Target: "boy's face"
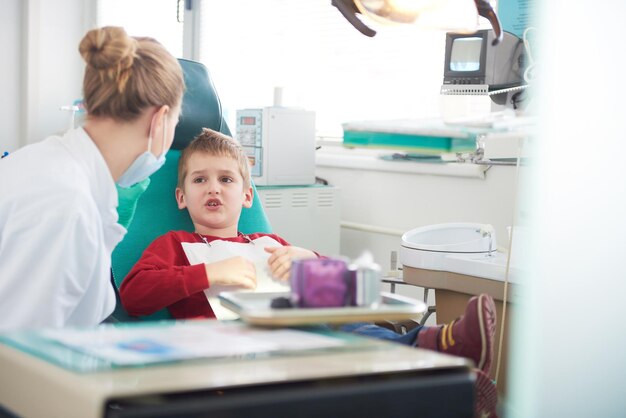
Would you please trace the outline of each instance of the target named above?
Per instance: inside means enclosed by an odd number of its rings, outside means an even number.
[[[179,209],[187,208],[198,233],[223,237],[229,237],[236,236],[238,223],[242,208],[252,206],[252,187],[244,188],[244,183],[236,160],[230,157],[210,155],[202,152],[197,152],[191,155],[187,163],[187,173],[183,183],[184,190],[176,188],[176,197]]]

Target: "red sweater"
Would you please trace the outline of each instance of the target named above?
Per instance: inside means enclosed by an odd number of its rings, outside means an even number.
[[[190,265],[182,247],[181,242],[203,243],[197,234],[184,231],[171,231],[154,240],[148,247],[123,281],[120,290],[121,303],[130,315],[137,316],[150,315],[166,307],[175,319],[202,318],[216,318],[203,291],[210,286],[204,264]],[[275,234],[254,233],[246,236],[252,240],[264,236],[268,236],[285,246],[291,245]],[[204,236],[209,242],[219,239],[234,242],[245,243],[249,241],[241,233],[238,237],[222,238],[211,236]]]

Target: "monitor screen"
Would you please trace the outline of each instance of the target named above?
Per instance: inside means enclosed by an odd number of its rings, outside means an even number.
[[[480,70],[480,63],[481,49],[483,41],[483,37],[460,37],[453,40],[450,58],[450,70],[452,71],[465,72],[476,71]]]

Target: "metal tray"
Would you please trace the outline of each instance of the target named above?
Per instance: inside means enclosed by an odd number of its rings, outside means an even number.
[[[290,326],[325,323],[345,323],[365,321],[370,322],[382,320],[396,320],[419,319],[426,312],[427,307],[424,302],[398,295],[384,292],[381,293],[381,301],[377,306],[371,307],[308,308],[293,308],[277,309],[270,306],[272,299],[279,297],[288,297],[290,292],[222,292],[219,296],[221,304],[239,315],[244,322],[254,325],[265,326]]]

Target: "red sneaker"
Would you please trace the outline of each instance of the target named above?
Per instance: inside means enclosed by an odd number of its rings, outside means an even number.
[[[490,377],[483,371],[476,369],[475,398],[474,413],[476,418],[497,418],[497,414],[496,410],[497,406],[498,398],[496,387]]]
[[[477,368],[488,374],[490,370],[492,360],[496,325],[496,315],[495,304],[492,298],[485,293],[470,299],[463,316],[443,326],[431,327],[425,327],[419,332],[416,343],[418,347],[429,349],[445,353],[464,357],[473,360]]]

